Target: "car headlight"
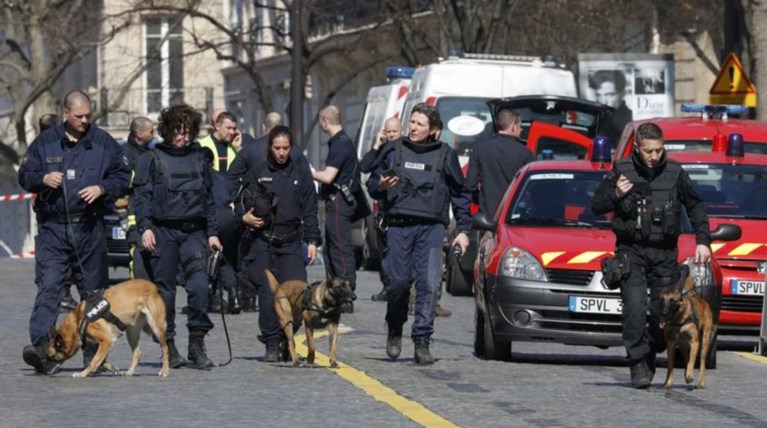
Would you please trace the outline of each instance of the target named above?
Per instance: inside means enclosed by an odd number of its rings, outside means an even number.
[[[542,266],[534,256],[528,252],[517,247],[512,246],[506,250],[499,266],[499,271],[498,275],[513,278],[529,280],[543,281],[547,281],[545,272]]]
[[[702,263],[696,264],[693,257],[689,257],[685,260],[684,264],[688,266],[690,270],[690,274],[694,282],[695,287],[701,287],[713,285],[713,272],[709,263]]]

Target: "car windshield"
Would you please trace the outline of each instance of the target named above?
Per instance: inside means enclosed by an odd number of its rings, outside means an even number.
[[[767,166],[748,165],[712,164],[686,164],[682,167],[687,171],[696,189],[707,206],[707,212],[710,216],[767,219]]]
[[[595,215],[591,210],[591,200],[596,190],[604,178],[605,173],[598,171],[542,171],[523,176],[517,192],[512,199],[512,207],[508,212],[506,223],[510,225],[555,226],[582,228],[609,228],[611,215]]]
[[[460,156],[470,156],[477,143],[488,139],[495,133],[490,110],[487,104],[488,98],[450,97],[443,97],[438,99],[436,106],[443,124],[443,128],[439,139],[454,148]]]
[[[666,150],[671,151],[700,152],[710,152],[712,149],[712,140],[708,139],[692,140],[678,139],[674,140],[670,139],[665,141],[664,146]],[[748,153],[767,154],[767,143],[763,142],[750,142],[746,141],[744,145],[744,151]]]
[[[511,200],[512,208],[507,212],[506,225],[514,225],[556,227],[609,229],[611,225],[612,213],[596,215],[591,211],[591,199],[604,178],[606,172],[596,171],[540,171],[518,178],[523,180]],[[683,209],[682,222],[682,233],[692,233],[692,225]]]

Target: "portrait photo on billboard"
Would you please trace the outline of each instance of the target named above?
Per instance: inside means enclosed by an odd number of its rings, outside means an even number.
[[[615,110],[600,127],[598,134],[609,138],[613,146],[617,146],[621,133],[626,124],[632,121],[633,117],[633,113],[626,103],[626,99],[627,95],[631,95],[633,91],[625,72],[619,69],[600,69],[588,71],[588,86],[592,92],[590,99],[597,102],[614,108]]]

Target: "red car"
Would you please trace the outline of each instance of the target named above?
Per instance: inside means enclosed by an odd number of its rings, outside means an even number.
[[[637,127],[643,123],[654,122],[663,129],[668,156],[680,163],[689,174],[702,198],[706,201],[711,227],[723,224],[733,224],[741,227],[743,234],[736,242],[712,242],[712,251],[722,269],[723,282],[719,332],[731,334],[759,334],[767,264],[767,172],[767,122],[731,119],[666,118],[631,122],[625,128],[615,154],[615,158],[630,156]],[[736,135],[733,139],[743,141],[728,149],[728,139]]]
[[[611,255],[616,245],[609,217],[593,215],[590,208],[592,196],[611,167],[608,153],[606,162],[593,162],[586,160],[562,161],[536,161],[523,168],[509,187],[493,220],[480,213],[474,219],[474,227],[485,232],[479,243],[479,253],[476,261],[474,290],[476,303],[475,348],[477,355],[489,359],[510,360],[512,343],[516,341],[537,341],[603,347],[622,346],[619,290],[609,290],[601,282],[601,259]],[[696,246],[690,223],[686,221],[679,242],[679,263],[690,263]],[[723,277],[716,261],[704,269],[691,269],[695,283],[720,285]],[[724,225],[711,232],[715,239],[722,241],[736,239],[740,232],[738,226]],[[716,348],[714,344],[706,365],[712,368],[716,363]]]

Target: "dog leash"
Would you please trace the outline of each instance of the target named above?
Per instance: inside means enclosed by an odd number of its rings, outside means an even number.
[[[225,363],[218,364],[218,367],[223,367],[231,363],[233,359],[230,337],[228,331],[227,325],[225,320],[223,298],[223,287],[218,287],[218,269],[222,254],[219,249],[215,249],[211,255],[208,262],[208,273],[211,283],[211,285],[217,289],[221,303],[220,308],[220,312],[228,348],[229,358]]]

